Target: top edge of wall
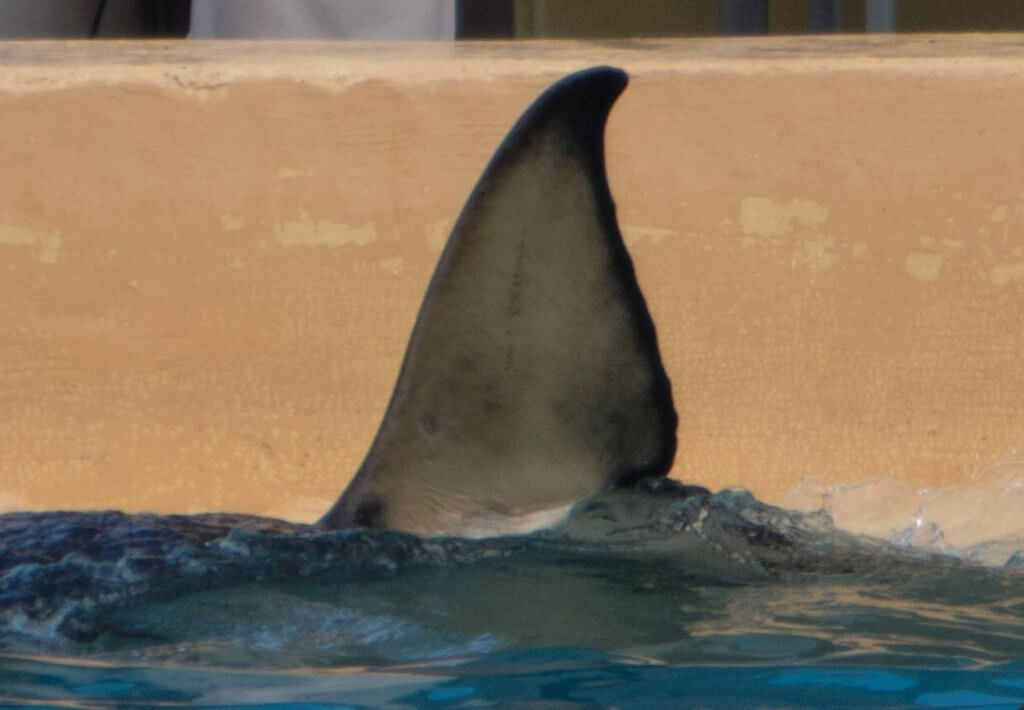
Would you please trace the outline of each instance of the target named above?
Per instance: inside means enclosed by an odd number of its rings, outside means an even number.
[[[989,34],[766,37],[592,41],[408,42],[308,41],[165,41],[17,41],[0,43],[0,90],[49,90],[87,84],[151,83],[162,78],[173,84],[272,80],[277,79],[336,85],[371,79],[413,82],[559,74],[599,63],[618,64],[634,74],[715,72],[748,73],[771,71],[798,72],[873,71],[916,73],[1024,73],[1024,34]]]

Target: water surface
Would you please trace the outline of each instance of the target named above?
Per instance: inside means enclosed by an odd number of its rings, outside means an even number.
[[[1024,546],[1006,538],[945,555],[842,532],[823,514],[802,514],[768,506],[737,490],[708,495],[667,481],[602,495],[581,503],[562,527],[534,535],[483,540],[429,539],[382,531],[323,531],[307,526],[241,515],[161,516],[98,512],[23,513],[0,516],[0,698],[7,702],[333,705],[411,707],[500,705],[511,700],[639,707],[692,705],[813,707],[914,706],[926,707],[1019,706],[1024,702]]]

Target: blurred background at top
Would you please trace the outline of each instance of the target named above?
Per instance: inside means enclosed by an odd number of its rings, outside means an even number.
[[[773,34],[893,32],[1024,31],[1024,0],[709,0],[644,0],[640,3],[621,0],[0,0],[0,39],[190,37],[194,38],[331,39],[520,39],[553,38],[600,39],[747,34]]]

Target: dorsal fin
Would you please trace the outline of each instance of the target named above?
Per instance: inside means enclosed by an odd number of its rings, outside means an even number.
[[[545,91],[511,129],[475,186],[451,234],[426,293],[388,409],[368,455],[348,488],[320,523],[329,527],[382,527],[428,535],[455,534],[470,537],[524,531],[553,521],[544,519],[598,489],[667,473],[674,455],[676,418],[669,383],[659,357],[655,332],[616,221],[604,168],[603,133],[608,113],[629,80],[622,70],[601,66],[569,75]]]

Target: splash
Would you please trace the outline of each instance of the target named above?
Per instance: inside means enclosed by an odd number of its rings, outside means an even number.
[[[807,512],[820,511],[829,515],[838,527],[852,532],[884,539],[901,548],[916,548],[940,553],[990,566],[999,566],[1022,562],[1017,552],[1024,548],[1024,518],[1019,514],[1024,506],[1024,458],[1012,450],[993,465],[975,472],[964,485],[941,487],[914,487],[886,478],[871,479],[852,485],[828,485],[813,477],[804,479],[781,501],[785,507]]]

